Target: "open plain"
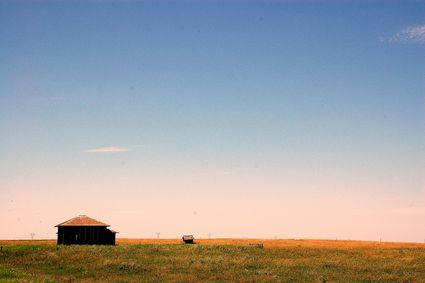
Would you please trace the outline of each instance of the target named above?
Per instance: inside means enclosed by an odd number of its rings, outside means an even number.
[[[184,245],[177,239],[118,239],[117,246],[57,246],[55,240],[15,241],[0,241],[0,282],[7,282],[425,282],[425,244],[399,243],[352,241],[311,240],[227,239],[199,239],[195,245]],[[255,244],[263,244],[263,247]]]

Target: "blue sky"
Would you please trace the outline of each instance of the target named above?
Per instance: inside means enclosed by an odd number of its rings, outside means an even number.
[[[20,226],[31,227],[41,237],[53,237],[55,224],[82,213],[114,223],[124,236],[153,236],[157,230],[170,237],[179,236],[183,229],[168,223],[183,208],[200,222],[183,222],[181,226],[201,235],[211,233],[220,236],[304,237],[376,239],[382,237],[393,240],[422,241],[424,234],[418,235],[425,211],[424,173],[425,111],[425,4],[420,1],[206,1],[142,2],[132,1],[87,2],[81,1],[0,1],[0,165],[0,219],[3,225],[18,223],[15,230],[0,233],[0,238],[29,237],[29,232]],[[253,226],[263,225],[262,233],[247,223],[238,228],[231,223],[249,217],[253,206],[264,212]],[[372,230],[389,212],[405,228],[404,234],[394,223],[384,223],[379,231]],[[321,210],[320,202],[330,209],[319,226],[308,211]],[[222,207],[228,218],[227,222],[204,210]],[[331,218],[340,214],[359,226],[344,228],[343,220]],[[129,220],[144,219],[147,224],[141,228],[132,227]],[[287,223],[278,219],[285,213],[300,215]],[[303,223],[289,230],[290,223]],[[325,232],[324,227],[332,227],[332,232]],[[267,222],[272,214],[278,217]]]

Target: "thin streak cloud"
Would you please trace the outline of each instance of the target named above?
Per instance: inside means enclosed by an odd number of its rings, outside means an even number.
[[[231,174],[231,172],[227,171],[207,171],[205,172],[200,172],[196,174],[194,174],[194,176],[201,177],[216,177],[227,176]]]
[[[125,152],[129,151],[129,149],[124,147],[116,146],[112,146],[108,147],[102,147],[98,148],[90,149],[83,151],[86,153],[116,153]]]
[[[389,39],[390,42],[414,43],[425,43],[425,24],[421,25],[407,27],[398,32]]]

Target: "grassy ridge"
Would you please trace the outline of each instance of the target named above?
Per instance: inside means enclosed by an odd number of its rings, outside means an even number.
[[[133,244],[130,240],[125,244],[114,246],[57,246],[44,242],[39,245],[20,245],[16,242],[0,242],[3,247],[0,253],[0,281],[7,282],[67,282],[71,281],[86,282],[200,282],[332,282],[425,282],[425,247],[421,245],[370,245],[351,242],[337,244],[327,241],[304,241],[304,246],[294,242],[292,246],[285,246],[277,241],[273,247],[273,241],[266,242],[264,249],[249,246],[241,239],[238,246],[228,242],[219,245],[212,240],[196,245],[181,245],[174,241],[158,244]]]

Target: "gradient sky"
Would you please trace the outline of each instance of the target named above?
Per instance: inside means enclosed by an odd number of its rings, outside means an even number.
[[[0,1],[0,226],[0,239],[29,238],[32,231],[39,238],[55,238],[53,226],[82,213],[108,223],[124,237],[154,237],[157,231],[164,238],[191,234],[200,237],[255,237],[351,239],[424,242],[425,233],[425,1],[205,1],[106,1]]]

